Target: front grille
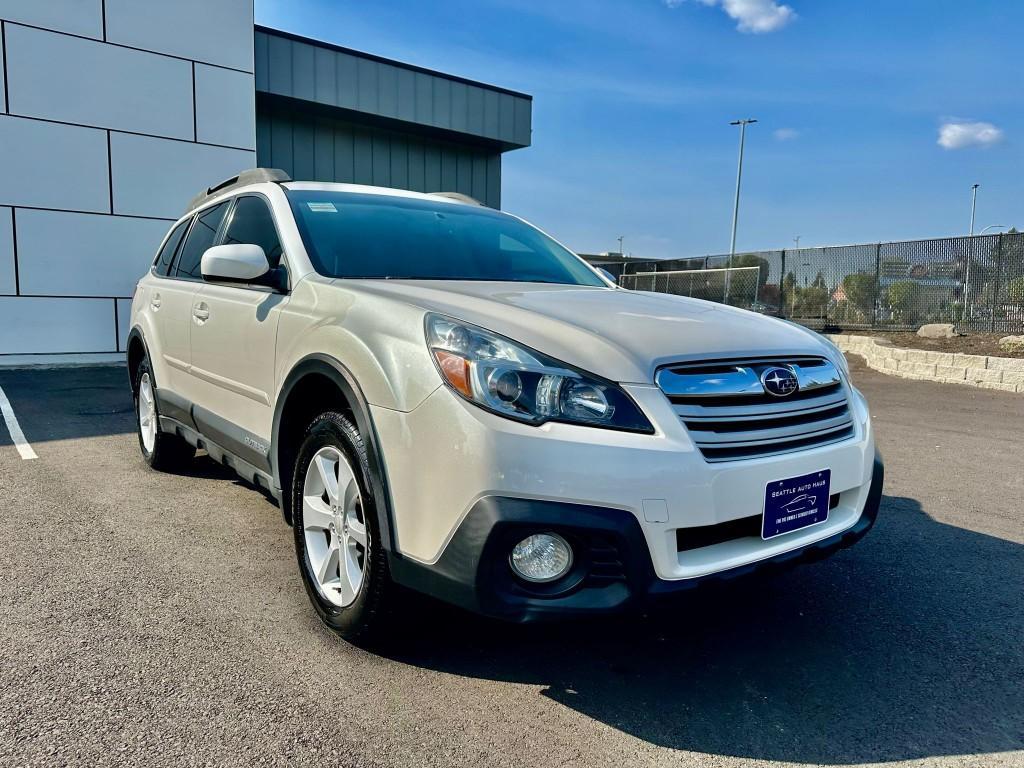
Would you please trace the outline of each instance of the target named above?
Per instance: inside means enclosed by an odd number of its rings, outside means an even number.
[[[715,361],[674,365],[661,369],[656,379],[707,462],[722,462],[784,454],[847,440],[854,435],[854,423],[845,390],[838,371],[830,361],[815,357],[787,357],[729,361]],[[768,393],[761,381],[762,373],[772,368],[786,369],[796,376],[800,388],[791,395],[778,396]]]

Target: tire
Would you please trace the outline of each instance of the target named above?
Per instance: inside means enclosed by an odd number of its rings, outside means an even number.
[[[290,489],[296,554],[301,577],[310,600],[321,619],[329,628],[354,644],[368,644],[380,638],[389,618],[389,610],[396,597],[381,539],[379,523],[365,444],[357,429],[347,417],[337,412],[326,412],[317,417],[307,429],[295,463]],[[329,489],[332,477],[334,484],[333,495]]]
[[[160,471],[175,471],[184,467],[194,458],[196,449],[178,435],[162,432],[159,428],[159,411],[155,394],[156,388],[155,381],[148,358],[144,358],[137,369],[134,391],[134,397],[137,433],[140,449],[144,459],[151,468]]]

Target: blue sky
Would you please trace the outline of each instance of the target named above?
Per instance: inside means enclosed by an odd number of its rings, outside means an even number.
[[[738,134],[728,121],[744,116],[760,120],[748,130],[738,249],[787,247],[800,234],[802,246],[946,236],[967,233],[971,183],[980,183],[977,225],[1024,225],[1021,138],[1024,134],[1024,59],[1019,52],[1024,4],[1013,0],[587,0],[461,0],[368,2],[351,0],[256,0],[256,22],[520,91],[534,95],[533,146],[503,156],[503,208],[525,217],[581,253],[616,250],[618,235],[625,235],[625,251],[645,257],[679,257],[728,251]]]

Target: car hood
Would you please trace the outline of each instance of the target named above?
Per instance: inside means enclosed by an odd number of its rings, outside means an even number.
[[[656,368],[667,363],[695,359],[714,359],[763,355],[828,354],[827,348],[812,332],[787,322],[711,302],[665,294],[606,288],[515,282],[402,280],[346,280],[337,282],[355,293],[371,294],[396,300],[486,328],[552,357],[598,375],[622,383],[653,383]]]

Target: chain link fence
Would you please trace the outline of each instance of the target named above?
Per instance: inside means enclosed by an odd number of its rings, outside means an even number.
[[[790,319],[815,328],[915,330],[925,323],[952,323],[961,331],[1012,333],[1024,333],[1024,232],[992,235],[787,250],[763,251],[685,259],[627,263],[618,281],[623,287],[677,294],[716,301]]]

